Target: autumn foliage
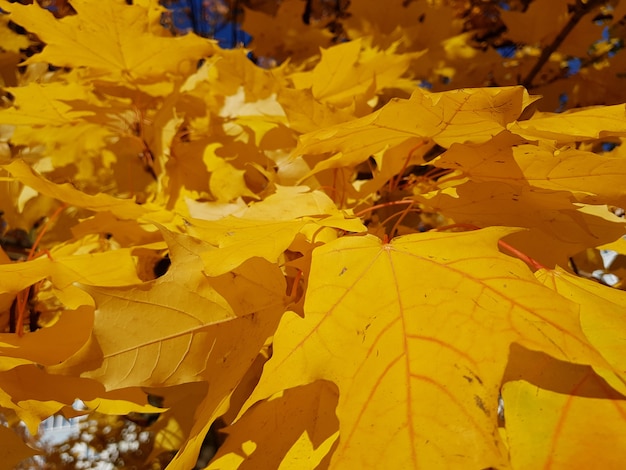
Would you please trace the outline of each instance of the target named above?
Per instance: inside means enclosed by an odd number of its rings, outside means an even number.
[[[254,63],[243,49],[222,50],[213,41],[190,34],[176,36],[161,25],[162,9],[154,0],[71,1],[72,10],[58,18],[36,4],[27,6],[0,0],[0,71],[3,84],[0,113],[0,203],[3,247],[0,257],[0,412],[11,422],[23,421],[34,435],[41,420],[58,413],[73,417],[75,399],[105,415],[161,414],[150,427],[155,437],[151,459],[175,451],[168,469],[193,469],[205,436],[214,423],[223,423],[222,444],[207,469],[440,469],[620,468],[626,448],[626,293],[622,290],[625,261],[626,95],[623,42],[625,2],[569,1],[499,2],[355,1],[336,10],[318,10],[302,23],[303,1],[287,0],[271,11],[247,9],[243,26],[253,37]],[[34,453],[8,428],[0,426],[0,468],[9,468]],[[617,253],[613,267],[603,264],[600,248]],[[612,288],[601,274],[615,274]],[[570,71],[575,58],[581,70]]]

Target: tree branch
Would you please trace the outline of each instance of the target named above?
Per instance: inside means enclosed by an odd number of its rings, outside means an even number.
[[[574,12],[567,24],[566,24],[555,38],[552,43],[543,50],[536,64],[526,77],[521,83],[525,87],[529,90],[533,88],[532,82],[537,75],[551,56],[558,48],[582,18],[584,16],[597,6],[603,2],[603,0],[590,0],[586,3],[583,3],[582,0],[577,0],[574,8]]]

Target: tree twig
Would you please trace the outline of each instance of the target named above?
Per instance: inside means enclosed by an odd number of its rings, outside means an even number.
[[[568,22],[562,29],[550,45],[543,50],[536,64],[526,77],[521,83],[525,87],[529,89],[533,88],[532,82],[548,60],[574,28],[582,18],[584,16],[597,6],[603,2],[603,0],[590,0],[586,3],[583,3],[582,0],[577,0],[573,15],[570,18]]]

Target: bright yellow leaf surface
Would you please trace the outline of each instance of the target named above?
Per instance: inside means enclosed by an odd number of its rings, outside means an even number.
[[[175,36],[160,23],[171,20],[158,0],[71,0],[58,18],[37,4],[0,0],[0,50],[0,188],[0,413],[35,432],[41,420],[55,413],[76,416],[75,398],[102,413],[159,412],[161,417],[149,428],[157,437],[153,455],[178,450],[168,469],[194,469],[206,435],[224,424],[227,437],[209,468],[280,469],[533,469],[621,468],[626,396],[624,293],[577,277],[616,274],[623,290],[626,263],[622,254],[606,267],[599,246],[626,251],[615,241],[624,235],[626,137],[622,56],[624,2],[533,1],[528,11],[503,13],[497,2],[359,0],[355,2],[249,1],[248,6],[278,15],[247,14],[242,27],[253,35],[253,61],[244,47],[227,51],[193,34]],[[567,4],[593,8],[543,65],[539,53],[574,16]],[[547,95],[537,106],[554,111],[564,93],[566,113],[535,113],[535,97],[516,84],[529,82],[533,93]],[[492,47],[512,38],[516,54],[504,58]],[[11,462],[11,441],[0,428],[0,455]],[[38,236],[37,259],[15,262]],[[572,50],[586,55],[577,74],[568,69]],[[604,28],[610,37],[592,45],[591,36]],[[33,35],[17,37],[8,30],[18,25]],[[28,315],[28,325],[18,329],[17,313]],[[147,394],[163,403],[158,410],[147,404]],[[483,227],[470,233],[452,223]],[[535,78],[528,74],[535,63],[543,66]],[[610,105],[577,108],[585,103]]]
[[[572,149],[567,149],[551,151],[541,151],[531,146],[522,145],[514,149],[514,157],[525,177],[531,185],[548,189],[570,191],[575,195],[578,201],[590,204],[607,204],[622,207],[626,207],[626,195],[621,186],[626,176],[626,162],[623,158]]]
[[[337,414],[340,424],[340,439],[331,461],[331,468],[344,468],[348,465],[364,468],[480,468],[505,466],[507,450],[497,434],[498,389],[511,343],[518,342],[564,360],[595,364],[605,363],[587,341],[578,323],[576,305],[538,283],[523,263],[497,252],[496,241],[512,231],[506,228],[493,228],[474,232],[443,234],[434,233],[400,237],[385,245],[372,236],[342,238],[314,250],[303,318],[293,315],[284,316],[275,336],[274,352],[249,403],[287,388],[324,379],[336,382],[340,392]],[[393,433],[379,422],[394,423]]]
[[[191,220],[187,230],[191,236],[203,239],[213,245],[214,249],[204,251],[201,256],[204,263],[204,273],[210,276],[221,275],[239,266],[246,260],[255,256],[261,257],[272,262],[276,262],[281,254],[289,247],[296,235],[309,222],[305,220],[277,221],[268,221],[252,220],[230,216],[218,221]]]
[[[211,173],[209,183],[209,189],[218,202],[230,202],[240,197],[257,197],[246,186],[244,178],[245,171],[236,168],[228,162],[228,160],[218,156],[215,151],[220,145],[208,145],[204,152],[203,160],[207,170]]]
[[[275,193],[266,197],[263,201],[251,204],[247,209],[239,214],[242,217],[253,220],[279,220],[286,221],[306,217],[346,216],[342,211],[338,210],[334,202],[324,193],[318,190],[312,190],[305,186],[281,186],[277,185]],[[361,231],[363,227],[359,228],[355,226],[356,231]]]
[[[132,82],[158,79],[164,73],[178,75],[191,73],[199,59],[215,50],[211,42],[191,34],[183,37],[174,38],[153,34],[150,25],[150,16],[145,8],[139,5],[129,5],[121,0],[113,0],[105,2],[93,2],[86,0],[73,0],[72,5],[78,14],[58,20],[49,12],[35,4],[24,6],[3,1],[0,5],[11,14],[11,19],[28,30],[33,31],[46,43],[45,49],[25,62],[31,63],[44,61],[57,66],[70,67],[87,67],[89,76],[108,81],[124,80]]]
[[[531,119],[512,123],[508,127],[510,131],[529,140],[542,139],[553,140],[561,144],[565,144],[584,139],[595,139],[610,136],[626,136],[626,130],[624,126],[624,119],[626,119],[626,104],[619,105],[568,110],[563,113],[536,113]]]
[[[338,399],[336,387],[331,382],[320,381],[287,390],[280,396],[274,397],[249,410],[243,417],[227,430],[230,439],[220,449],[208,469],[217,470],[222,468],[255,469],[263,468],[300,469],[314,469],[326,454],[329,446],[335,441],[335,433],[338,428],[338,423],[334,411]],[[250,439],[255,445],[254,450],[238,465],[231,464],[237,455],[241,456],[241,450]],[[277,445],[276,435],[282,436]]]
[[[169,246],[172,265],[165,276],[139,287],[124,289],[87,289],[97,301],[99,308],[94,327],[94,338],[97,347],[55,369],[58,373],[86,370],[82,375],[95,378],[110,389],[134,385],[159,387],[203,380],[210,382],[210,387],[199,405],[190,435],[176,458],[181,468],[189,468],[195,462],[203,437],[212,422],[226,410],[223,406],[266,341],[274,332],[288,301],[283,274],[277,266],[259,258],[250,259],[237,268],[221,276],[207,278],[202,272],[203,264],[199,256],[211,246],[188,235],[175,234],[163,231]]]
[[[62,313],[58,321],[50,327],[41,329],[21,337],[14,334],[6,333],[0,334],[0,370],[7,370],[5,363],[7,357],[21,358],[34,363],[47,366],[55,365],[65,360],[72,354],[79,350],[88,339],[93,325],[93,307],[84,306],[74,310],[67,310]],[[64,341],[59,341],[60,336],[65,337]]]
[[[10,88],[6,89],[14,96],[15,107],[1,110],[0,115],[0,123],[18,126],[22,125],[31,126],[65,126],[76,125],[80,119],[94,114],[93,112],[82,109],[75,109],[69,102],[73,100],[91,102],[95,99],[86,86],[75,83],[56,83],[44,84],[31,83],[25,86]]]
[[[24,49],[28,47],[29,41],[25,35],[18,34],[9,28],[8,25],[9,19],[4,15],[0,17],[0,52],[6,52],[18,53],[20,49]]]
[[[394,55],[391,50],[389,54],[368,54],[361,40],[355,40],[326,49],[322,49],[320,61],[311,72],[302,72],[290,75],[296,89],[310,89],[314,98],[322,102],[331,104],[338,107],[346,107],[355,104],[356,100],[364,102],[376,95],[376,91],[388,86],[392,86],[407,69],[412,58],[416,58],[419,54]]]
[[[597,468],[610,469],[623,466],[623,451],[626,447],[626,397],[616,392],[589,367],[563,363],[542,354],[532,352],[519,348],[512,348],[512,359],[506,374],[502,392],[507,439],[509,445],[512,469],[526,469],[547,468],[558,470]]]
[[[200,254],[211,247],[205,243],[188,236],[173,233],[164,230],[163,234],[169,246],[172,265],[164,277],[140,285],[120,288],[84,287],[98,305],[93,332],[96,347],[54,370],[86,370],[82,375],[98,379],[110,390],[132,386],[165,386],[201,380],[226,367],[231,367],[235,376],[237,367],[246,367],[247,361],[240,356],[254,358],[268,336],[272,333],[286,299],[284,281],[279,269],[266,262],[251,260],[242,268],[210,280],[202,273],[203,265]],[[254,282],[252,272],[264,280],[260,283]],[[240,342],[241,334],[246,334],[247,342]],[[243,290],[248,293],[248,297],[237,294]]]
[[[471,224],[481,227],[496,225],[506,225],[530,228],[530,232],[522,232],[511,235],[509,241],[514,240],[517,247],[540,262],[551,267],[557,264],[566,265],[568,257],[588,248],[617,239],[625,233],[625,224],[623,220],[613,215],[604,207],[583,207],[573,202],[571,193],[564,191],[550,191],[526,185],[516,185],[498,181],[490,181],[479,183],[469,180],[455,187],[416,196],[419,201],[459,223]]]
[[[617,389],[626,395],[626,367],[623,359],[626,355],[626,342],[623,337],[626,330],[626,292],[615,289],[607,289],[597,283],[574,276],[559,268],[553,271],[541,270],[536,273],[536,277],[543,283],[565,297],[580,305],[580,322],[582,330],[589,341],[602,355],[612,367],[614,372],[618,374],[617,380],[605,375],[600,369],[596,371],[601,375]]]
[[[474,182],[498,181],[557,191],[569,191],[581,202],[592,204],[611,204],[619,207],[626,206],[626,196],[620,184],[626,176],[626,161],[619,156],[601,155],[586,151],[567,148],[560,149],[547,145],[529,144],[517,136],[507,133],[503,133],[488,142],[481,144],[455,144],[445,153],[432,163],[438,167],[460,170]]]
[[[524,108],[533,101],[521,86],[495,89],[469,89],[438,93],[430,93],[421,89],[416,89],[409,100],[393,99],[378,111],[362,118],[343,124],[312,132],[302,136],[294,155],[319,154],[328,152],[341,153],[341,159],[335,166],[352,166],[366,160],[369,156],[389,147],[396,146],[409,139],[429,139],[444,147],[449,147],[454,143],[478,143],[487,141],[502,131],[519,116]]]
[[[288,88],[281,90],[277,98],[284,109],[290,128],[302,133],[314,131],[323,128],[328,127],[349,121],[354,118],[354,111],[353,107],[339,108],[321,103],[315,99],[311,91],[307,89],[303,90],[295,90]]]
[[[54,287],[60,290],[73,287],[72,284],[78,282],[89,285],[114,286],[133,284],[137,284],[141,281],[137,276],[135,265],[128,249],[99,253],[93,253],[81,255],[74,254],[69,256],[52,259],[44,255],[36,259],[20,263],[5,264],[0,266],[0,274],[6,279],[0,287],[0,292],[15,293],[45,278],[49,277]]]
[[[330,198],[320,191],[311,191],[308,187],[278,187],[276,193],[257,203],[253,203],[246,209],[237,213],[238,217],[230,216],[217,220],[203,220],[193,219],[188,221],[187,232],[191,235],[207,242],[217,249],[203,251],[202,256],[205,265],[204,272],[210,276],[221,275],[238,266],[247,259],[254,257],[261,257],[271,262],[276,262],[281,254],[290,246],[296,235],[312,225],[316,231],[323,227],[335,227],[350,231],[359,232],[365,230],[359,219],[353,218],[338,210]]]

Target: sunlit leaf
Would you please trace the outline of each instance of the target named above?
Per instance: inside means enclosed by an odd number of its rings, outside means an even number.
[[[110,81],[125,80],[130,82],[156,78],[164,73],[179,74],[191,71],[196,61],[213,50],[213,45],[208,41],[193,35],[175,38],[152,34],[149,21],[150,16],[145,8],[139,5],[130,5],[120,0],[114,0],[104,3],[95,3],[84,0],[73,0],[72,5],[78,14],[58,20],[49,12],[35,4],[27,6],[2,2],[2,7],[11,13],[11,19],[28,30],[35,31],[47,45],[41,53],[29,59],[28,63],[44,61],[57,66],[76,67],[87,67],[91,76]]]
[[[521,114],[523,108],[531,102],[525,90],[519,87],[497,89],[459,90],[443,93],[429,93],[418,88],[408,100],[395,99],[378,111],[355,121],[309,133],[302,136],[295,154],[319,154],[327,152],[341,153],[341,158],[332,166],[346,166],[355,165],[387,147],[396,146],[410,139],[431,140],[444,147],[448,147],[454,143],[476,143],[485,142],[502,131]]]
[[[463,234],[432,234],[399,238],[386,245],[372,237],[343,238],[315,250],[303,318],[291,314],[283,319],[275,336],[274,354],[251,401],[290,387],[323,379],[337,383],[340,394],[337,412],[340,424],[340,440],[331,460],[331,467],[341,468],[349,462],[363,468],[441,466],[444,462],[480,468],[502,465],[508,455],[497,431],[497,402],[500,379],[506,365],[509,346],[515,341],[569,361],[598,364],[604,362],[588,343],[577,322],[575,305],[537,283],[529,270],[519,262],[497,252],[496,241],[511,230],[498,228]],[[376,425],[383,419],[396,424],[393,433]]]
[[[624,448],[626,444],[624,439],[626,398],[615,391],[589,367],[579,366],[560,362],[541,354],[530,352],[521,348],[513,348],[512,353],[513,359],[505,376],[506,381],[502,390],[507,439],[511,453],[511,464],[513,468],[532,468],[547,466],[560,469],[595,467],[612,468],[621,466],[621,455],[615,450]]]

